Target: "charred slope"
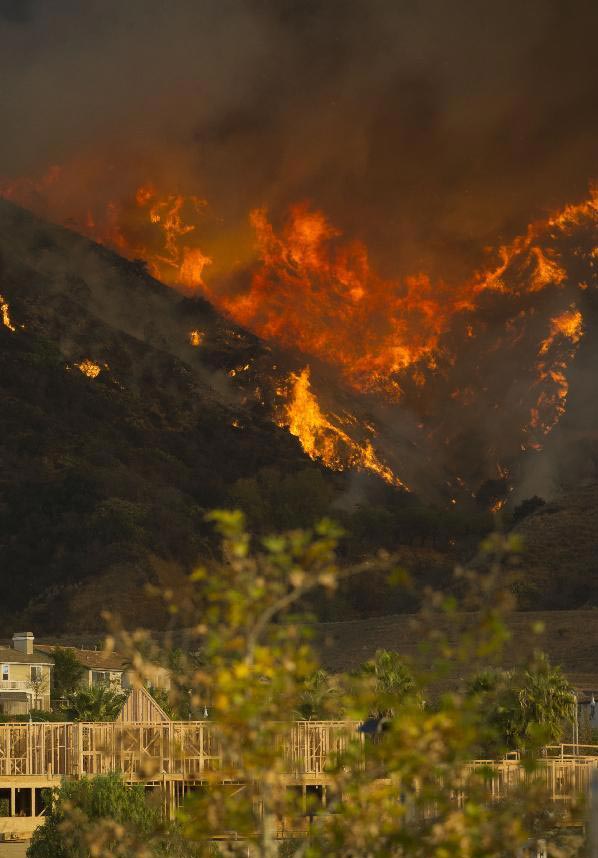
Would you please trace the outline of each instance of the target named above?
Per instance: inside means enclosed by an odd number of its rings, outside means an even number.
[[[294,437],[273,424],[261,399],[247,395],[256,378],[238,381],[228,373],[249,361],[265,376],[273,357],[256,338],[230,325],[204,301],[186,301],[148,276],[141,267],[63,229],[48,226],[22,210],[0,200],[0,294],[5,297],[4,324],[0,324],[0,559],[3,614],[13,623],[19,615],[40,627],[97,627],[101,610],[120,609],[131,617],[143,607],[148,621],[160,622],[161,608],[143,599],[143,584],[153,580],[174,582],[203,552],[210,551],[209,533],[202,521],[203,510],[233,502],[243,484],[265,473],[279,494],[278,517],[305,523],[324,513],[337,490],[332,476],[306,458]]]
[[[191,564],[214,551],[210,531],[202,520],[205,510],[224,505],[243,507],[255,532],[308,524],[326,513],[341,519],[349,532],[344,551],[353,558],[381,548],[408,547],[405,561],[420,581],[446,587],[454,557],[464,545],[473,547],[492,521],[472,506],[462,511],[429,506],[370,474],[336,474],[310,461],[295,438],[273,422],[278,387],[287,374],[304,366],[305,358],[273,351],[252,334],[232,324],[201,299],[187,300],[149,276],[143,264],[130,261],[66,229],[46,224],[22,209],[0,199],[0,365],[0,618],[11,627],[24,622],[46,630],[85,631],[99,627],[102,610],[117,610],[126,621],[160,625],[167,616],[159,604],[144,595],[147,582],[178,588]],[[385,579],[372,577],[347,589],[321,611],[329,618],[373,616],[417,607],[389,589]],[[587,604],[561,586],[556,568],[541,581],[541,606]],[[336,414],[368,407],[339,389],[315,366],[330,402],[326,411]],[[594,351],[583,366],[592,375]],[[576,444],[581,430],[571,423]],[[564,460],[561,448],[553,460]]]

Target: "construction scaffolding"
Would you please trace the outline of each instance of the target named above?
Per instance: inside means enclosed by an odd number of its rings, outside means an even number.
[[[44,790],[59,786],[62,780],[119,772],[128,783],[144,783],[147,787],[161,789],[165,816],[172,818],[188,791],[214,781],[243,783],[243,778],[226,759],[217,724],[207,721],[174,722],[165,718],[153,721],[128,721],[124,718],[107,723],[18,723],[0,724],[0,794],[9,810],[9,817],[0,817],[0,834],[27,835],[44,820]],[[598,747],[560,746],[548,749],[536,768],[531,772],[516,758],[470,762],[463,769],[464,796],[456,796],[457,803],[466,797],[466,784],[473,778],[482,779],[489,802],[500,800],[510,791],[531,781],[543,783],[553,801],[570,801],[580,794],[589,791],[593,773],[598,767]],[[290,787],[319,791],[324,805],[331,780],[325,769],[332,757],[343,753],[351,742],[365,743],[357,721],[301,721],[280,725],[280,752],[285,764],[285,778]],[[135,705],[129,714],[140,711]]]

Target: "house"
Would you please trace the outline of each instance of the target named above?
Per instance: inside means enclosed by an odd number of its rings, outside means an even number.
[[[84,669],[81,683],[85,687],[92,687],[100,685],[108,686],[117,691],[131,688],[134,684],[134,670],[128,660],[122,655],[115,652],[107,653],[101,649],[82,649],[71,646],[59,647],[70,651]],[[171,687],[169,670],[159,666],[151,666],[146,677],[146,685],[167,690]],[[43,645],[39,647],[50,656],[59,645]]]
[[[50,710],[50,701],[51,672],[53,663],[51,656],[40,648],[34,646],[34,635],[30,632],[20,632],[13,634],[13,647],[0,647],[0,715],[21,715],[29,713],[33,709]]]

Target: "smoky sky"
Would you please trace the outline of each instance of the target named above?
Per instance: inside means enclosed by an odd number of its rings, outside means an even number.
[[[256,205],[267,205],[276,219],[292,201],[307,200],[324,209],[345,234],[365,240],[380,272],[386,276],[424,270],[447,278],[481,262],[485,247],[504,241],[549,210],[584,196],[590,180],[598,176],[598,64],[595,40],[598,29],[598,5],[592,0],[528,0],[493,2],[458,0],[211,0],[0,0],[0,175],[27,175],[91,151],[127,164],[145,162],[174,183],[208,198],[222,223],[240,221]]]

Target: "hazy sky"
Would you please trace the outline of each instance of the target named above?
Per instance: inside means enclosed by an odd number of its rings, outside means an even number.
[[[252,205],[267,204],[276,216],[292,201],[307,198],[325,209],[347,234],[365,238],[384,274],[426,269],[446,274],[477,261],[482,248],[514,233],[531,219],[585,192],[590,179],[598,177],[598,4],[593,0],[429,0],[83,0],[0,0],[0,175],[30,174],[89,152],[114,159],[146,160],[171,180],[209,198],[223,219],[242,218]]]

